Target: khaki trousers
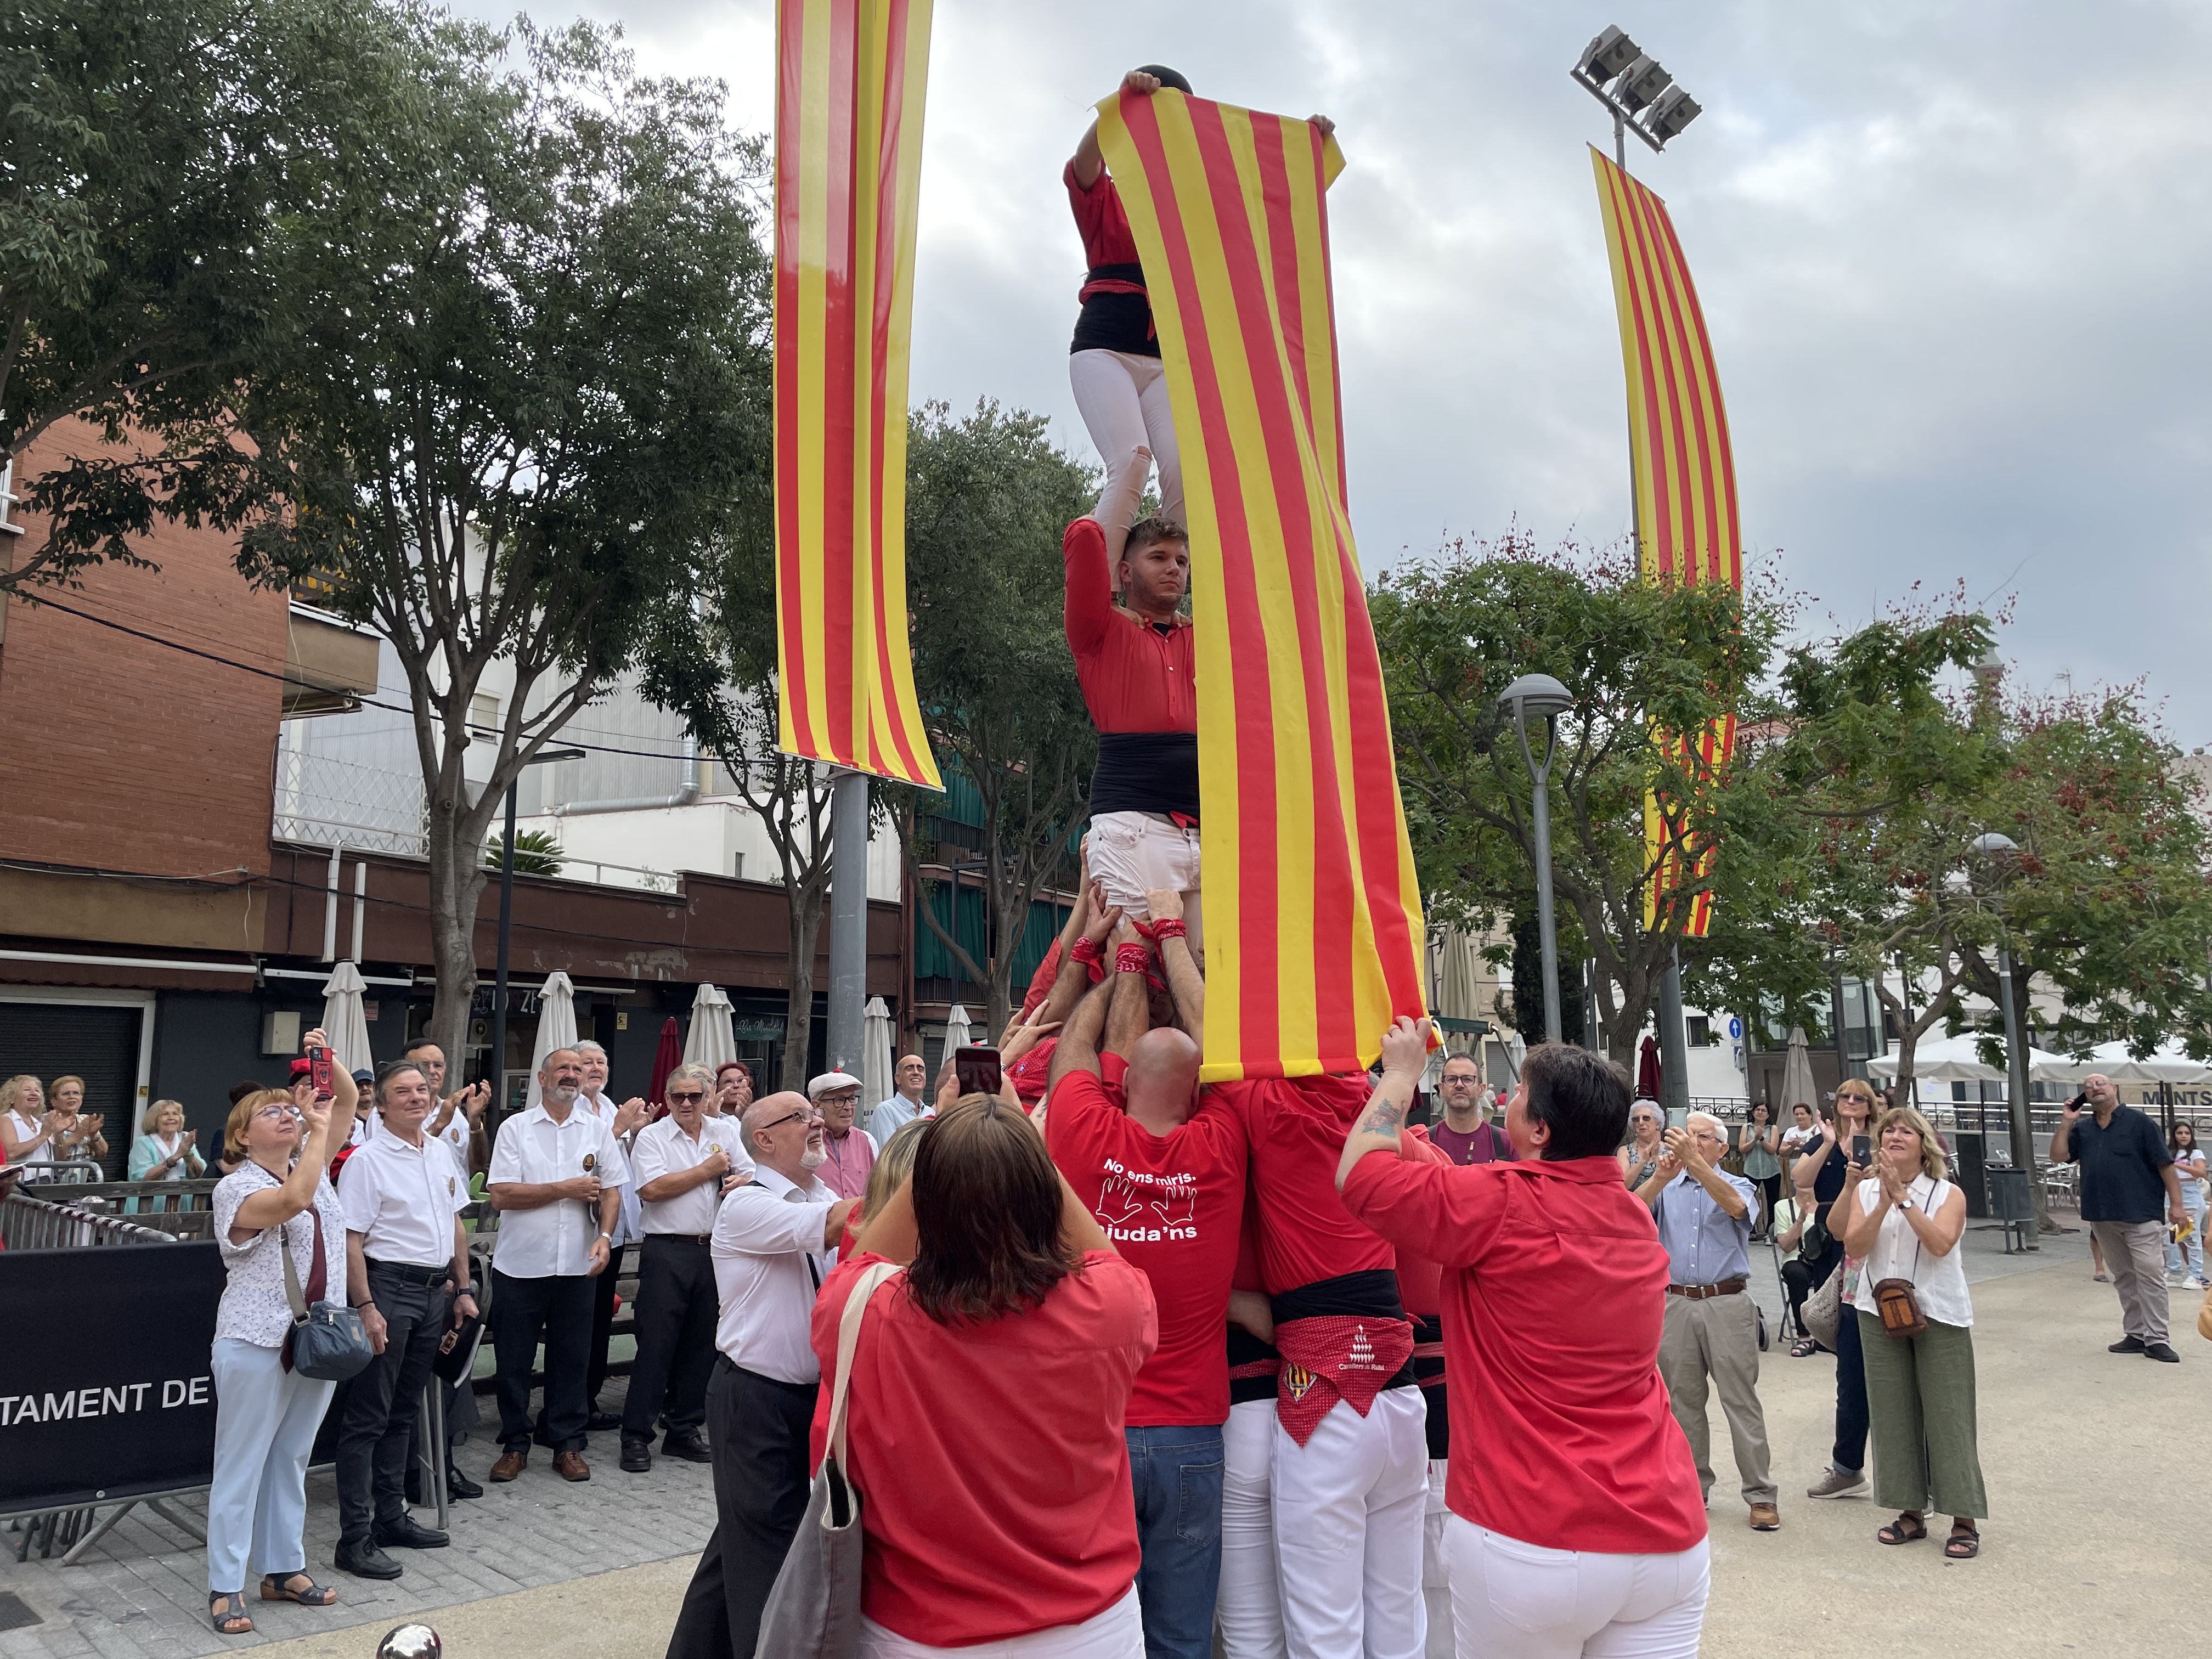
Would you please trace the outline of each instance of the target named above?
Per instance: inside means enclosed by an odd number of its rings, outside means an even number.
[[[1876,1504],[1884,1509],[1924,1513],[1932,1509],[1955,1517],[1987,1519],[1989,1509],[1978,1459],[1975,1366],[1970,1328],[1929,1320],[1925,1330],[1910,1339],[1889,1336],[1875,1315],[1844,1310],[1844,1316],[1856,1319],[1861,1337],[1875,1456]]]
[[[2165,1274],[2165,1225],[2157,1220],[2137,1223],[2093,1222],[2091,1229],[2101,1249],[2121,1303],[2124,1334],[2148,1344],[2169,1340],[2169,1296]]]
[[[1668,1293],[1658,1367],[1669,1394],[1672,1410],[1691,1447],[1704,1494],[1709,1498],[1716,1478],[1710,1461],[1709,1389],[1719,1394],[1747,1504],[1775,1503],[1778,1492],[1771,1478],[1767,1437],[1756,1386],[1759,1369],[1755,1305],[1747,1291],[1698,1300]]]

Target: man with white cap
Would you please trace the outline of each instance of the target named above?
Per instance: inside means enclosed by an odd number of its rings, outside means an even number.
[[[863,1196],[869,1174],[881,1147],[869,1133],[854,1127],[861,1079],[839,1069],[814,1076],[808,1086],[809,1099],[823,1115],[826,1158],[817,1172],[817,1178],[840,1198],[857,1199]]]

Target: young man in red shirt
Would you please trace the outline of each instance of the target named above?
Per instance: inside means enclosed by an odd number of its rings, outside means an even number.
[[[1131,943],[1118,955],[1117,971],[1085,996],[1060,1036],[1045,1121],[1046,1145],[1072,1188],[1098,1218],[1117,1253],[1147,1276],[1158,1309],[1158,1345],[1135,1379],[1125,1421],[1143,1562],[1137,1580],[1147,1653],[1153,1659],[1206,1659],[1210,1656],[1220,1565],[1224,1424],[1229,1414],[1230,1385],[1223,1334],[1238,1250],[1246,1175],[1246,1139],[1237,1115],[1197,1087],[1200,1051],[1188,1035],[1171,1026],[1146,1030],[1130,1045],[1123,1089],[1115,1092],[1101,1079],[1098,1045],[1111,1002],[1139,1018],[1146,997],[1144,947]]]

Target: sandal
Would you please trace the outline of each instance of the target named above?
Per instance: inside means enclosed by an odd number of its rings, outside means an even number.
[[[1978,1555],[1980,1541],[1978,1529],[1967,1523],[1955,1522],[1944,1547],[1944,1555],[1950,1559],[1964,1560],[1975,1559]]]
[[[264,1601],[288,1601],[304,1606],[323,1607],[333,1606],[337,1601],[337,1590],[319,1585],[303,1570],[285,1575],[265,1575],[260,1583],[260,1596]],[[305,1587],[297,1590],[290,1587],[295,1579],[305,1581]]]
[[[1790,1357],[1797,1358],[1808,1357],[1820,1352],[1821,1346],[1816,1339],[1808,1336],[1798,1340],[1790,1350]]]
[[[252,1620],[245,1612],[242,1592],[211,1592],[209,1598],[210,1613],[212,1628],[218,1633],[227,1636],[240,1636],[254,1632]]]
[[[1900,1513],[1896,1521],[1878,1529],[1877,1539],[1882,1544],[1894,1546],[1924,1540],[1928,1535],[1923,1517],[1910,1512]]]

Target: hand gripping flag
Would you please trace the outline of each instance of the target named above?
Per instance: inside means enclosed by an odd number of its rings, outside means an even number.
[[[779,0],[774,305],[774,437],[781,748],[785,751],[934,788],[941,787],[914,691],[907,617],[903,537],[909,341],[918,185],[932,0]]]
[[[1344,163],[1336,145],[1310,124],[1164,91],[1150,97],[1120,94],[1099,106],[1099,138],[1137,242],[1160,338],[1183,471],[1194,562],[1207,991],[1204,1078],[1276,1077],[1356,1070],[1370,1061],[1392,1018],[1424,1013],[1420,901],[1396,779],[1383,685],[1348,516],[1324,194]]]
[[[1741,546],[1732,454],[1722,394],[1702,313],[1669,216],[1662,199],[1593,148],[1592,155],[1605,225],[1625,358],[1636,521],[1641,569],[1647,581],[1720,582],[1741,591]],[[1644,924],[1652,928],[1682,887],[1696,885],[1680,932],[1685,936],[1704,938],[1710,926],[1712,846],[1693,823],[1693,796],[1731,757],[1736,721],[1731,712],[1698,734],[1660,737],[1669,762],[1668,786],[1646,794],[1647,878]],[[1687,780],[1692,797],[1684,799],[1675,777]]]

